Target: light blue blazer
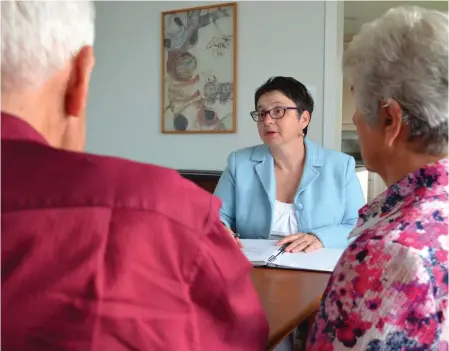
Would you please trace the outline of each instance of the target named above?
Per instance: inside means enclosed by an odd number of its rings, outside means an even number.
[[[358,216],[358,211],[365,203],[361,185],[356,175],[354,158],[341,152],[325,149],[305,138],[306,158],[302,177],[294,199],[294,203],[298,225],[298,232],[313,233],[320,239],[325,247],[332,248],[345,248],[349,242],[347,237],[355,226]],[[268,239],[270,235],[276,194],[276,182],[274,172],[274,160],[267,145],[258,145],[233,152],[229,155],[227,167],[223,173],[217,185],[215,193],[222,201],[220,216],[223,223],[244,238]]]

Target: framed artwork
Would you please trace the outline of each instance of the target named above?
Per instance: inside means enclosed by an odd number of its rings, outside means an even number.
[[[223,3],[223,4],[163,12],[162,17],[162,102],[162,133],[180,134],[229,133],[236,133],[236,83],[237,25],[237,3]]]

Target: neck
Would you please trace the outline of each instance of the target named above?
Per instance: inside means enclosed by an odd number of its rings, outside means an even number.
[[[392,165],[383,172],[379,174],[387,186],[390,186],[396,183],[411,173],[423,167],[428,164],[436,162],[449,156],[446,154],[438,155],[438,156],[422,154],[410,154],[406,156],[403,155],[399,158],[393,161],[389,161],[389,164]]]
[[[299,169],[303,166],[305,158],[305,147],[303,137],[284,145],[270,147],[271,152],[273,156],[274,160],[275,167],[283,171],[291,172]]]
[[[49,144],[55,147],[60,147],[64,132],[64,126],[55,114],[50,112],[55,110],[48,101],[41,94],[35,93],[10,94],[2,92],[1,101],[1,107],[2,111],[20,118],[28,123],[46,139]]]

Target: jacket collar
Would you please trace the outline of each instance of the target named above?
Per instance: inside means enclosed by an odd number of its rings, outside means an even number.
[[[306,159],[305,164],[315,167],[320,167],[324,165],[324,160],[323,149],[319,146],[311,141],[307,138],[305,138],[306,155]],[[251,160],[258,162],[263,162],[267,157],[272,158],[268,145],[258,145],[254,150],[251,156]]]
[[[37,131],[28,123],[20,118],[4,112],[1,112],[1,136],[2,140],[20,140],[37,142],[38,143],[48,145],[48,143],[42,135]]]
[[[255,170],[272,205],[273,205],[276,197],[276,183],[274,175],[274,160],[267,145],[261,145],[255,148],[251,156],[251,160],[256,161]],[[319,172],[317,168],[323,166],[324,162],[324,155],[323,150],[321,147],[305,138],[306,156],[304,168],[301,180],[296,194],[294,200],[296,202],[299,195],[319,176]]]

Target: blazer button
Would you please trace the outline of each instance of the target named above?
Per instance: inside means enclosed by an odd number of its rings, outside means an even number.
[[[296,206],[298,210],[302,210],[303,209],[303,205],[300,203],[298,204],[296,205],[298,206]]]

